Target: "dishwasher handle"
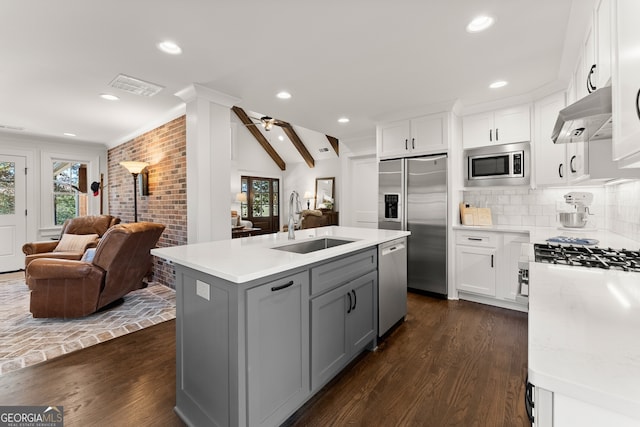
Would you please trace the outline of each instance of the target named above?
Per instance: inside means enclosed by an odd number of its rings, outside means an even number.
[[[399,243],[384,249],[383,249],[381,253],[383,257],[397,251],[403,250],[405,249],[405,245],[403,243]]]

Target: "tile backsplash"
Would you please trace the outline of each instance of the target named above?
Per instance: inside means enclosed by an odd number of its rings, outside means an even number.
[[[558,218],[558,209],[567,208],[563,195],[572,191],[586,191],[594,194],[594,200],[590,210],[592,214],[586,228],[606,229],[633,239],[640,241],[640,181],[630,181],[622,184],[590,187],[578,187],[534,189],[500,189],[463,191],[463,200],[477,207],[486,207],[491,208],[493,225],[551,226],[561,227]]]
[[[584,191],[594,193],[593,203],[589,210],[593,214],[589,219],[586,228],[603,228],[607,226],[606,217],[606,208],[607,202],[605,186],[594,187],[533,189],[499,189],[463,191],[463,199],[465,203],[469,203],[477,207],[487,207],[491,209],[493,225],[516,225],[546,227],[561,226],[558,217],[558,210],[570,208],[565,202],[563,195],[573,191]]]
[[[640,240],[640,181],[633,181],[624,184],[614,185],[606,187],[606,209],[607,213],[606,222],[606,228],[609,230],[636,240]]]

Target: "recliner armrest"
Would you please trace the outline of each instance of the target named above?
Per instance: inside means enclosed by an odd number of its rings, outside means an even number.
[[[32,261],[28,266],[26,271],[27,281],[28,285],[31,279],[83,279],[96,274],[100,277],[105,271],[89,262],[63,259],[45,258],[41,258]]]
[[[22,250],[25,255],[30,255],[40,253],[52,252],[58,245],[59,241],[53,241],[41,241],[26,243],[23,245]]]

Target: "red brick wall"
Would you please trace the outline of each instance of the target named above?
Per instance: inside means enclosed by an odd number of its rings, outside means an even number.
[[[153,130],[109,150],[108,155],[109,214],[120,217],[123,223],[134,222],[133,195],[133,176],[118,162],[125,161],[144,161],[149,163],[149,196],[140,196],[139,188],[137,204],[138,221],[149,221],[164,224],[166,228],[158,243],[159,247],[187,244],[186,141],[186,118],[182,116]],[[154,280],[175,289],[175,273],[173,267],[158,258],[154,258]]]

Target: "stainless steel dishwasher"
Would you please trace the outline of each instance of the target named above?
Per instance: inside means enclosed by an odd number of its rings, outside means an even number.
[[[405,318],[407,311],[407,253],[406,238],[402,238],[379,245],[378,250],[378,273],[379,277],[378,286],[378,336],[381,337],[394,325]]]

